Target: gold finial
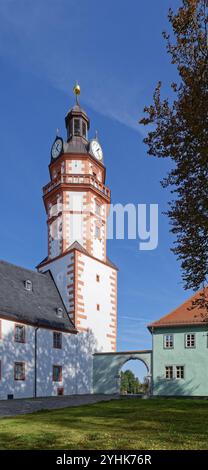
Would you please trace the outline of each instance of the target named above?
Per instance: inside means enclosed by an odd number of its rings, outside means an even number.
[[[78,105],[78,96],[80,95],[81,89],[79,84],[78,83],[77,81],[74,87],[73,86],[73,91],[76,97],[76,102]]]

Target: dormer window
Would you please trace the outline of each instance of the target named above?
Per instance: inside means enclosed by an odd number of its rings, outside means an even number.
[[[61,308],[57,308],[56,313],[58,318],[62,318],[63,316],[63,309]]]
[[[29,280],[25,280],[24,285],[25,285],[25,289],[28,291],[32,291],[32,282]]]

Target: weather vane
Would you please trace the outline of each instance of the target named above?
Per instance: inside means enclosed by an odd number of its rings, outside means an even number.
[[[80,95],[81,90],[80,86],[76,80],[76,83],[74,87],[73,86],[73,91],[76,97],[76,103],[79,104],[78,100],[78,96]]]

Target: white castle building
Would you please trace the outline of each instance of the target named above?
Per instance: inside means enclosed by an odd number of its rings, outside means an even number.
[[[67,134],[67,141],[57,136],[51,150],[51,161],[49,165],[50,181],[43,189],[43,196],[47,218],[48,236],[48,256],[37,266],[37,272],[15,266],[4,261],[0,261],[0,399],[84,393],[93,393],[92,366],[94,352],[116,352],[117,314],[117,267],[107,258],[106,245],[107,217],[110,200],[110,189],[105,185],[106,171],[103,161],[102,149],[97,138],[89,140],[88,133],[90,125],[88,117],[76,99],[76,105],[70,110],[65,119]],[[75,86],[75,93],[79,94],[79,86]]]

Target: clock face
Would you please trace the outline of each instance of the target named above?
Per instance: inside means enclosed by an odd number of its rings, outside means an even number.
[[[56,139],[52,147],[51,154],[54,159],[58,157],[62,151],[63,146],[63,142],[61,138],[57,138],[59,139]]]
[[[98,141],[96,140],[92,140],[91,143],[91,151],[95,158],[96,158],[101,161],[103,158],[103,154],[102,149]]]

